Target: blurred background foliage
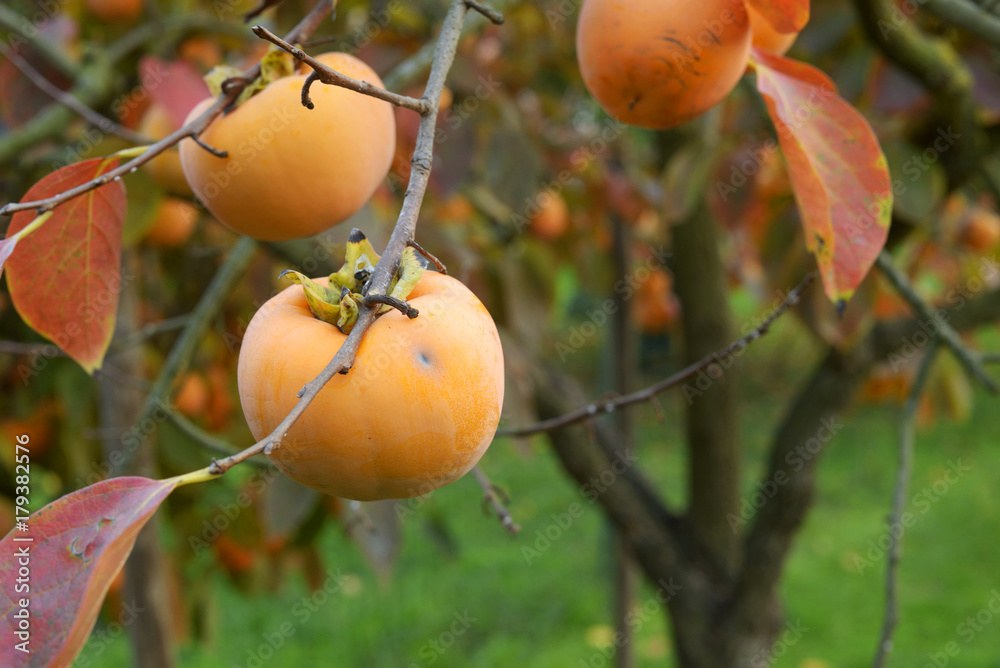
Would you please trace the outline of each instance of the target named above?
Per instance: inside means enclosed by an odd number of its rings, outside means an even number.
[[[704,201],[726,231],[724,252],[738,332],[748,332],[809,266],[781,153],[765,149],[774,132],[751,85],[743,85],[703,119],[674,131],[655,133],[623,127],[602,114],[583,88],[574,57],[575,2],[508,3],[505,26],[482,26],[462,40],[439,123],[434,170],[417,238],[480,296],[502,328],[509,373],[504,425],[532,422],[526,369],[534,357],[556,360],[599,395],[609,387],[610,333],[604,300],[625,289],[642,380],[652,382],[677,369],[675,335],[682,314],[671,284],[670,229]],[[611,649],[609,553],[602,514],[568,482],[542,438],[494,443],[482,465],[511,496],[510,508],[523,533],[513,540],[481,512],[480,490],[468,479],[414,502],[357,504],[321,497],[260,467],[242,466],[217,483],[177,491],[167,502],[161,527],[170,580],[173,632],[183,666],[253,665],[251,653],[270,665],[600,666]],[[958,285],[973,293],[998,282],[994,262],[1000,238],[996,203],[1000,164],[987,162],[987,176],[954,189],[948,180],[947,151],[933,150],[932,100],[920,85],[870,47],[848,2],[820,0],[789,55],[820,66],[873,124],[898,182],[892,252],[928,301],[945,303]],[[882,536],[895,465],[894,417],[913,375],[916,358],[875,370],[820,469],[818,501],[789,564],[784,589],[787,617],[807,629],[775,665],[803,668],[862,664],[874,648],[881,614],[884,549],[861,574],[856,561]],[[956,627],[996,592],[996,529],[1000,520],[1000,423],[948,356],[941,355],[923,405],[913,493],[940,480],[950,461],[960,459],[972,469],[908,530],[901,579],[902,617],[891,665],[916,666],[957,636]],[[256,4],[248,0],[117,1],[67,0],[46,16],[44,4],[16,0],[4,4],[25,17],[42,13],[40,45],[18,51],[64,90],[90,86],[94,108],[147,135],[164,136],[177,122],[156,115],[157,82],[142,76],[156,62],[178,80],[223,62],[246,67],[265,52],[239,19]],[[138,335],[116,342],[101,375],[108,381],[143,390],[163,362],[183,318],[192,308],[235,236],[199,208],[167,162],[128,177],[127,290],[134,294]],[[12,527],[13,437],[31,434],[34,508],[108,474],[100,438],[122,434],[130,425],[100,423],[94,379],[38,340],[0,292],[0,340],[40,345],[0,352],[0,532]],[[307,243],[272,244],[260,253],[175,388],[173,406],[203,429],[236,445],[251,442],[234,385],[240,336],[258,305],[285,285],[275,277],[288,267],[316,275],[333,268],[351,226],[361,227],[380,248],[397,215],[418,125],[414,113],[397,109],[397,158],[387,183],[356,218]],[[878,277],[871,276],[839,320],[819,290],[738,361],[739,390],[749,498],[763,469],[766,440],[822,341],[846,349],[878,320],[908,314],[907,308]],[[126,142],[73,119],[23,150],[7,151],[11,138],[36,129],[52,105],[7,59],[0,62],[0,193],[11,202],[54,166],[115,151]],[[435,37],[447,3],[342,0],[335,21],[322,26],[309,50],[351,50],[385,76]],[[674,503],[685,499],[680,392],[664,397],[661,418],[652,407],[636,408],[637,448],[642,468]],[[973,77],[979,121],[989,128],[1000,120],[998,53],[921,14],[922,27],[953,42]],[[118,581],[78,665],[129,665],[129,648],[116,623],[129,617]],[[203,466],[214,453],[165,420],[155,436],[156,464],[164,477]],[[637,629],[637,665],[670,665],[671,644],[663,611],[657,603]],[[988,631],[964,648],[957,666],[1000,667],[1000,634]],[[311,3],[287,0],[258,19],[276,30],[291,27]],[[611,258],[614,219],[627,229],[628,272],[618,276]],[[573,502],[585,510],[553,539],[544,535]],[[118,371],[115,353],[137,349],[141,374]],[[286,622],[293,630],[273,660],[261,649]],[[976,333],[977,348],[1000,350],[996,327]],[[420,79],[389,76],[386,83],[418,94]],[[465,611],[476,621],[448,636]]]

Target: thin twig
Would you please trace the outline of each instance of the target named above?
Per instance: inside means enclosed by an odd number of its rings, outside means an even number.
[[[84,104],[70,93],[62,90],[53,84],[23,57],[5,44],[0,41],[0,53],[5,57],[40,90],[79,115],[93,125],[97,127],[103,132],[113,134],[135,144],[149,144],[151,139],[104,116]]]
[[[184,315],[148,324],[131,336],[112,343],[109,350],[109,358],[115,353],[135,346],[156,335],[182,327],[187,323],[189,316]],[[66,357],[66,354],[53,343],[27,343],[11,341],[0,341],[0,353],[6,353],[18,355],[41,355],[47,357]]]
[[[243,15],[244,22],[249,22],[270,8],[276,6],[284,0],[261,0],[260,4],[255,8]]]
[[[259,63],[246,71],[236,84],[228,86],[223,94],[207,109],[203,113],[181,128],[159,141],[149,146],[147,150],[137,157],[119,166],[84,184],[42,200],[8,204],[0,209],[0,216],[7,215],[20,211],[36,209],[38,214],[53,210],[58,206],[78,196],[95,189],[136,170],[140,166],[151,160],[185,138],[200,135],[216,117],[232,104],[248,83],[256,79],[260,72]],[[331,11],[331,0],[319,0],[315,6],[289,34],[288,39],[296,41],[312,32]]]
[[[921,298],[904,273],[894,265],[887,251],[882,251],[875,262],[889,282],[911,307],[919,318],[933,323],[937,328],[937,335],[941,341],[954,355],[969,375],[977,380],[992,393],[997,393],[1000,389],[997,384],[985,371],[974,353],[965,346],[956,330]]]
[[[484,494],[483,502],[485,506],[491,507],[505,529],[513,536],[520,532],[521,527],[513,521],[511,514],[504,504],[510,501],[502,491],[493,483],[478,465],[471,470]]]
[[[413,248],[421,255],[433,264],[439,273],[446,275],[448,275],[447,267],[434,255],[425,249],[418,243],[412,239],[408,241],[408,246]]]
[[[503,24],[505,19],[503,15],[500,11],[484,5],[476,0],[465,0],[465,4],[471,9],[476,11],[484,16],[497,25]]]
[[[130,348],[143,342],[159,334],[184,327],[190,320],[190,314],[178,316],[147,324],[131,335],[118,341],[113,342],[111,347],[113,350]]]
[[[165,411],[168,419],[183,433],[200,446],[214,453],[226,456],[236,453],[234,447],[226,441],[207,432],[173,407]],[[252,459],[248,463],[261,468],[266,468],[270,465],[265,461]]]
[[[136,424],[141,425],[150,419],[168,403],[168,398],[175,379],[186,367],[209,327],[210,322],[219,313],[224,302],[242,278],[253,257],[258,243],[249,237],[241,237],[232,248],[228,256],[216,273],[190,315],[189,321],[171,349],[150,390]],[[127,464],[127,456],[119,468]]]
[[[943,21],[950,23],[965,30],[995,47],[1000,47],[1000,18],[971,2],[967,0],[923,0],[923,8]]]
[[[251,28],[255,35],[278,46],[300,61],[312,68],[314,72],[307,78],[302,90],[302,104],[309,109],[313,109],[314,105],[309,96],[309,90],[313,82],[319,81],[325,84],[338,86],[391,103],[398,106],[412,110],[422,115],[428,112],[430,104],[426,99],[418,99],[395,93],[363,81],[358,80],[336,71],[260,25],[256,25]]]
[[[414,319],[419,315],[419,311],[415,308],[411,306],[405,301],[389,295],[381,294],[369,294],[364,297],[364,302],[367,306],[376,304],[387,305],[397,310],[410,319]]]
[[[44,36],[36,29],[30,31],[25,28],[35,28],[33,23],[10,7],[8,3],[2,3],[0,7],[0,27],[7,29],[14,34],[7,37],[6,42],[12,45],[15,40],[27,43],[49,63],[53,65],[64,75],[72,79],[79,74],[78,67],[58,46],[55,40]]]
[[[786,311],[800,300],[802,294],[816,277],[815,272],[810,272],[789,292],[781,303],[758,327],[740,339],[692,364],[662,381],[638,391],[606,401],[591,403],[567,414],[522,427],[505,428],[497,430],[495,437],[521,437],[565,427],[591,418],[599,414],[613,412],[621,408],[652,400],[659,394],[681,383],[705,368],[726,358],[740,353],[750,344],[759,339],[768,332],[772,324]]]
[[[892,650],[893,645],[892,638],[898,619],[896,577],[901,554],[901,533],[897,533],[906,504],[906,496],[912,469],[915,418],[923,391],[937,352],[939,339],[934,336],[929,345],[910,390],[902,412],[898,443],[898,458],[899,462],[890,516],[888,558],[885,587],[886,591],[886,599],[883,625],[876,653],[873,662],[873,668],[882,668]]]
[[[368,294],[386,294],[392,276],[409,241],[413,238],[423,198],[427,188],[432,164],[435,128],[441,95],[456,53],[463,23],[468,9],[462,0],[453,0],[444,20],[435,48],[435,53],[423,98],[429,101],[429,110],[421,117],[413,158],[409,183],[396,224],[384,251],[373,272]],[[290,429],[307,408],[325,384],[337,374],[348,372],[353,365],[363,336],[375,318],[377,307],[362,303],[356,324],[337,352],[321,373],[301,389],[297,403],[272,432],[239,454],[212,463],[212,472],[221,475],[234,465],[261,452],[268,453],[278,448]]]

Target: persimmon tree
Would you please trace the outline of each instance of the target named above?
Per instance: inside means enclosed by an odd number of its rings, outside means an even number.
[[[263,454],[290,472],[296,423],[323,424],[310,409],[329,383],[401,362],[380,316],[437,322],[394,292],[410,266],[442,273],[459,261],[470,314],[448,334],[468,340],[483,303],[499,327],[520,424],[501,425],[495,438],[545,433],[568,476],[584,485],[610,471],[614,480],[593,492],[615,529],[618,560],[619,665],[629,665],[627,610],[633,569],[666,596],[679,666],[766,666],[783,623],[779,589],[784,564],[812,500],[819,457],[844,406],[869,378],[889,375],[904,391],[892,526],[904,512],[916,410],[938,359],[954,359],[951,381],[998,389],[966,333],[1000,318],[999,274],[990,254],[1000,242],[991,101],[978,99],[980,42],[998,45],[994,20],[968,21],[974,6],[928,3],[928,11],[971,32],[975,40],[949,43],[886,0],[857,0],[857,12],[890,98],[902,89],[900,69],[921,84],[893,124],[894,100],[877,98],[862,114],[817,66],[780,55],[809,21],[808,1],[698,3],[699,16],[658,3],[584,0],[574,35],[572,2],[546,7],[458,0],[430,8],[425,45],[392,34],[393,3],[341,43],[395,66],[379,77],[353,57],[318,57],[311,38],[343,9],[329,0],[305,7],[288,0],[246,9],[294,26],[282,37],[263,25],[242,26],[234,4],[214,6],[215,14],[171,12],[142,23],[141,8],[89,8],[107,22],[107,33],[42,6],[39,16],[1,7],[0,109],[6,133],[0,136],[0,182],[13,201],[0,208],[10,219],[0,256],[12,308],[3,315],[6,384],[41,379],[50,360],[66,356],[86,372],[104,442],[95,480],[80,477],[27,517],[30,459],[41,456],[39,440],[17,442],[11,468],[14,526],[0,544],[0,602],[5,625],[4,665],[68,666],[84,646],[109,592],[124,584],[150,611],[131,634],[141,665],[172,665],[163,612],[164,553],[150,524],[167,497],[177,526],[199,526],[194,490]],[[248,324],[234,321],[226,302],[267,296],[255,263],[264,255],[295,264],[293,295],[343,335],[321,371],[302,385],[279,387],[284,417],[268,422],[248,417],[257,441],[240,450],[225,431],[234,409],[235,349]],[[766,503],[748,510],[736,394],[727,374],[738,373],[739,358],[787,312],[794,312],[827,348],[789,404],[770,444]],[[633,461],[628,407],[657,401],[669,389],[683,402],[689,483],[685,508],[673,508]],[[157,257],[189,239],[198,199],[223,222],[206,231],[225,255],[206,272],[192,266],[186,290],[160,290],[143,304],[138,286]],[[390,184],[377,189],[368,209],[394,221],[382,255],[342,268],[322,238],[299,238],[356,214],[391,159]],[[554,262],[573,266],[576,285],[610,295],[567,340],[538,328],[554,301],[551,275],[538,276],[537,265]],[[598,400],[558,364],[593,345],[588,338],[610,324],[615,392]],[[683,343],[680,370],[639,389],[633,345],[640,329],[648,336],[676,335]],[[261,115],[287,102],[302,140],[279,162],[256,159],[291,126],[285,117],[240,126],[249,99]],[[735,326],[728,301],[732,282],[781,296],[751,324]],[[311,495],[303,513],[264,544],[275,554],[304,548],[290,539],[338,505]],[[885,623],[873,663],[882,666],[892,648],[899,539],[893,534],[887,571]],[[202,448],[199,467],[166,460],[157,436],[166,422]],[[504,491],[474,467],[487,506],[516,538]],[[223,535],[211,547],[231,574],[246,568],[247,547]],[[551,84],[523,65],[551,69],[568,90],[567,108],[549,119]],[[541,29],[555,36],[548,47],[505,66],[499,53],[538,44]],[[292,476],[324,491],[330,461]],[[89,59],[68,56],[78,30],[101,49]],[[86,467],[79,452],[54,465],[68,479]],[[352,496],[403,487],[370,479],[371,470]],[[283,193],[266,207],[253,205],[270,178]],[[469,469],[485,448],[437,478],[440,485]],[[931,295],[914,284],[928,274],[950,288]],[[213,173],[214,161],[240,156],[248,167]],[[280,361],[252,379],[256,385],[284,376]],[[339,180],[364,170],[365,185],[348,189]],[[387,137],[389,116],[376,102],[393,105],[396,137]],[[150,342],[172,329],[180,331],[167,349]],[[156,302],[193,295],[193,307]],[[280,355],[281,342],[267,341],[268,356]],[[519,95],[498,92],[493,76]],[[372,141],[354,126],[375,127]],[[509,493],[531,495],[509,480]],[[296,216],[281,230],[283,211]],[[22,569],[35,573],[26,590]]]

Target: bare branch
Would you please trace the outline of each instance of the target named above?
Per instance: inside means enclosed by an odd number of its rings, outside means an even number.
[[[608,401],[591,403],[570,413],[523,427],[499,429],[496,433],[496,437],[507,436],[519,437],[552,430],[586,420],[598,414],[607,413],[636,404],[652,400],[656,395],[681,383],[710,365],[742,351],[751,343],[757,340],[767,333],[774,321],[799,300],[802,294],[815,278],[815,272],[810,272],[786,296],[780,305],[753,331],[722,349],[701,359],[669,377],[647,388]]]
[[[449,275],[446,266],[434,255],[425,249],[413,239],[408,241],[408,246],[412,247],[421,255],[433,264],[439,273],[446,275]]]
[[[886,575],[886,600],[883,626],[872,668],[882,668],[892,650],[892,636],[898,620],[896,589],[896,574],[901,555],[901,534],[895,533],[906,505],[906,496],[912,469],[913,447],[916,414],[922,394],[937,352],[938,339],[934,338],[929,345],[910,390],[902,412],[898,442],[898,468],[889,523],[890,528],[889,535],[888,560]]]
[[[258,6],[245,14],[243,17],[244,22],[249,22],[270,8],[278,5],[284,0],[261,0]]]
[[[4,43],[0,42],[0,53],[5,57],[16,67],[40,90],[79,115],[93,125],[99,128],[104,132],[114,134],[130,142],[137,144],[148,144],[151,140],[143,135],[117,123],[93,110],[71,94],[60,89],[49,81],[34,67],[24,58]]]
[[[504,505],[510,501],[505,493],[491,481],[478,465],[471,470],[484,493],[483,503],[485,511],[489,512],[489,508],[493,509],[504,528],[513,536],[520,532],[521,527],[513,521],[511,514]]]
[[[309,109],[313,109],[314,105],[309,96],[309,88],[317,80],[325,84],[338,86],[391,103],[398,106],[412,110],[422,115],[428,113],[430,103],[425,99],[418,99],[398,94],[375,86],[367,82],[358,80],[338,72],[319,61],[287,41],[282,39],[260,25],[256,25],[251,29],[257,36],[273,43],[313,69],[313,73],[307,78],[302,91],[302,104]]]
[[[924,0],[923,5],[927,10],[943,21],[950,23],[965,30],[995,47],[1000,47],[1000,18],[979,7],[975,4],[966,0]]]
[[[921,298],[909,281],[905,274],[894,265],[887,251],[882,251],[877,260],[877,265],[892,285],[911,307],[919,318],[934,323],[937,328],[937,335],[943,344],[950,349],[969,375],[977,380],[992,393],[997,393],[1000,389],[995,381],[984,370],[975,353],[967,348],[954,328],[947,322]]]
[[[476,0],[465,0],[465,4],[471,9],[476,11],[487,18],[495,24],[500,25],[504,23],[504,15],[499,11],[489,7]]]
[[[364,296],[364,303],[370,306],[376,304],[387,305],[399,311],[409,319],[414,319],[419,315],[419,311],[411,306],[406,301],[384,294],[369,294]]]
[[[205,449],[219,455],[228,456],[235,453],[234,447],[228,442],[209,433],[193,422],[173,407],[165,411],[168,419],[183,433],[196,443]],[[251,459],[248,463],[261,468],[266,468],[270,465],[262,460]]]

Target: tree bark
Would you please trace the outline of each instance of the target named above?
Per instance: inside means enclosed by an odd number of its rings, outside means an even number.
[[[174,665],[171,649],[171,627],[169,613],[169,586],[158,532],[159,518],[155,515],[141,531],[124,568],[123,603],[137,613],[128,628],[133,648],[134,665],[143,668],[170,668]],[[99,385],[99,410],[106,458],[122,448],[122,440],[118,437],[126,424],[131,424],[139,417],[144,400],[144,393],[125,382],[124,378],[141,378],[145,376],[141,348],[135,347],[117,354],[104,364],[112,373],[100,376]],[[137,332],[137,284],[121,292],[114,338],[122,341]],[[155,458],[155,438],[148,436],[134,455],[128,474],[157,478]],[[136,255],[126,249],[123,259],[127,274],[141,276]]]
[[[689,464],[689,517],[695,533],[730,573],[735,573],[739,559],[739,538],[725,518],[739,510],[741,455],[732,369],[726,370],[714,364],[704,374],[713,381],[707,389],[701,389],[688,382],[680,389],[686,402],[686,429]],[[735,339],[731,322],[726,275],[719,252],[717,226],[704,205],[699,204],[690,219],[673,229],[674,270],[676,281],[676,292],[681,302],[685,365],[692,363],[724,347]]]

